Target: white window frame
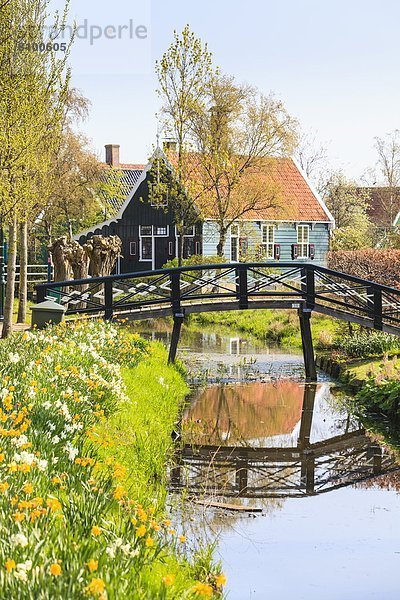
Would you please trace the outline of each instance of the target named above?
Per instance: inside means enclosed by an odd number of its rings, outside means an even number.
[[[153,230],[152,225],[140,225],[139,228],[139,236],[142,237],[151,237],[153,233]],[[143,233],[143,229],[146,228],[150,228],[150,233]]]
[[[132,241],[134,242],[130,242],[130,256],[136,256],[137,254],[137,245],[136,241]]]
[[[183,237],[195,237],[195,226],[193,225],[188,228],[184,228],[186,229],[190,229],[191,231],[191,233],[185,233]],[[176,237],[180,237],[177,230],[177,228],[175,225],[175,235]]]
[[[154,237],[169,237],[169,227],[168,225],[160,227],[156,226],[153,225],[152,232]],[[157,229],[165,229],[166,231],[166,233],[160,234],[156,233],[157,231]]]
[[[301,259],[308,258],[309,253],[310,235],[310,226],[307,224],[297,224],[297,242],[298,258]]]
[[[230,262],[239,262],[240,248],[239,240],[240,238],[240,228],[238,224],[232,224],[230,227]],[[233,257],[232,248],[232,240],[236,239],[236,257],[237,258]]]
[[[275,259],[275,254],[274,250],[275,248],[275,225],[267,223],[263,223],[261,226],[261,244],[265,251],[263,256],[267,259]],[[272,237],[270,236],[272,231]]]
[[[155,251],[154,244],[154,236],[149,236],[145,235],[147,236],[140,236],[139,241],[139,248],[140,256],[139,261],[142,262],[149,262],[153,263],[154,257],[154,249]],[[151,258],[143,258],[143,249],[142,244],[144,239],[150,239],[151,241]]]

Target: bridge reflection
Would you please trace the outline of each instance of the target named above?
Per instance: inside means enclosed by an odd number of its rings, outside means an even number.
[[[323,493],[366,480],[377,475],[398,470],[400,466],[394,459],[369,437],[361,426],[351,426],[348,419],[343,433],[312,442],[312,430],[316,396],[319,386],[315,384],[305,385],[304,390],[293,382],[285,382],[290,385],[285,391],[286,406],[283,419],[275,409],[275,425],[268,423],[268,400],[264,396],[263,413],[256,410],[259,404],[253,388],[251,412],[255,415],[252,425],[239,428],[237,422],[243,423],[243,418],[229,412],[229,399],[220,398],[217,412],[211,404],[219,398],[205,397],[209,407],[209,417],[214,414],[213,428],[201,427],[203,420],[198,416],[205,411],[193,404],[183,421],[184,439],[186,443],[177,451],[176,464],[170,475],[170,490],[176,492],[184,490],[190,495],[232,498],[277,498],[310,496]],[[255,438],[264,443],[263,447],[253,445]],[[299,392],[303,395],[302,404],[297,401]],[[260,424],[265,437],[260,439]],[[269,443],[277,440],[280,445],[274,446]],[[214,395],[222,388],[212,388]],[[287,397],[292,383],[292,396]],[[279,405],[279,397],[275,397],[275,405]],[[205,423],[211,423],[211,419],[204,418]],[[201,444],[194,442],[200,438]],[[279,390],[279,382],[275,389]],[[298,425],[297,413],[300,421]]]

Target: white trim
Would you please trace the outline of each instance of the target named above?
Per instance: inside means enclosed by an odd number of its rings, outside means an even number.
[[[239,262],[240,256],[240,227],[239,223],[236,222],[231,224],[230,229],[230,262],[235,262],[235,263]],[[236,259],[232,258],[232,240],[235,239],[236,241]],[[232,227],[233,227],[237,228],[237,232],[233,234],[232,233]]]
[[[275,223],[263,222],[261,224],[261,245],[265,247],[265,257],[268,261],[268,259],[274,259],[275,250],[275,232],[276,228],[274,224]],[[269,238],[268,232],[268,228],[272,228],[272,242],[268,241]],[[264,228],[267,228],[267,237],[266,235],[267,240],[265,243],[264,241]],[[271,247],[271,254],[268,253],[268,248]]]
[[[163,226],[158,227],[160,226],[153,225],[152,235],[155,237],[169,237],[169,225]],[[164,234],[158,234],[154,233],[154,230],[161,229],[161,228],[166,229],[166,233]]]
[[[145,235],[143,236],[139,236],[139,262],[151,262],[153,265],[154,259],[154,249],[155,251],[154,244],[154,237]],[[142,256],[142,240],[146,238],[151,240],[152,256],[150,259],[144,259]]]
[[[105,226],[109,226],[114,223],[114,224],[118,224],[115,218],[112,219],[104,222],[90,228],[84,231],[74,235],[73,238],[74,240],[78,241],[80,237],[88,235],[90,233],[94,233],[95,230],[100,229]]]
[[[195,225],[193,225],[189,227],[193,228],[192,229],[193,233],[189,234],[184,234],[183,238],[188,237],[196,237],[196,234]],[[174,228],[175,226],[174,232],[175,230],[175,237],[180,237],[180,235],[178,235],[177,228],[175,224]]]
[[[296,229],[296,240],[297,238],[296,244],[298,249],[297,258],[298,259],[307,259],[309,256],[310,234],[310,225],[307,223],[298,223]],[[303,233],[305,229],[307,232],[307,242],[299,242],[299,227],[303,228]],[[299,250],[304,248],[305,246],[306,248],[306,255],[300,254]],[[303,235],[304,237],[304,232]]]
[[[331,221],[326,221],[304,220],[286,220],[288,219],[283,220],[275,219],[268,220],[261,218],[254,218],[248,219],[242,218],[237,221],[239,222],[268,223],[283,223],[294,224],[301,223],[326,224],[331,224]],[[202,222],[208,222],[212,223],[218,220],[215,218],[204,218]]]
[[[300,165],[296,158],[292,155],[291,159],[295,165],[308,186],[315,197],[317,201],[325,213],[328,217],[333,229],[335,228],[335,220],[332,214],[327,207],[325,203],[316,189],[303,170]],[[319,222],[317,221],[309,221],[312,222]],[[307,219],[304,220],[307,221]]]
[[[105,226],[109,225],[113,223],[117,224],[118,221],[122,218],[123,214],[128,206],[134,195],[143,181],[145,181],[148,172],[151,168],[153,162],[149,162],[143,170],[138,180],[121,206],[118,212],[112,219],[99,224],[88,229],[72,237],[78,241],[79,237],[87,235],[92,232],[96,229],[100,229]],[[153,154],[153,160],[156,153]]]

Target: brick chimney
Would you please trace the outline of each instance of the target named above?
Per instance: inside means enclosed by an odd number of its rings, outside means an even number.
[[[109,145],[105,145],[106,155],[106,163],[111,166],[118,168],[120,164],[120,145],[108,144]]]

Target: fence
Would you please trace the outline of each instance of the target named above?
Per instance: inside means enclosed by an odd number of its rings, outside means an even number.
[[[27,269],[28,279],[27,277],[28,289],[28,293],[33,299],[35,286],[39,284],[52,281],[53,277],[53,267],[51,263],[46,264],[36,265],[28,265]],[[7,266],[3,261],[3,256],[0,248],[0,321],[3,320],[4,310],[5,288],[7,280]],[[18,289],[20,281],[20,265],[16,266],[15,290],[16,296],[18,293]]]

